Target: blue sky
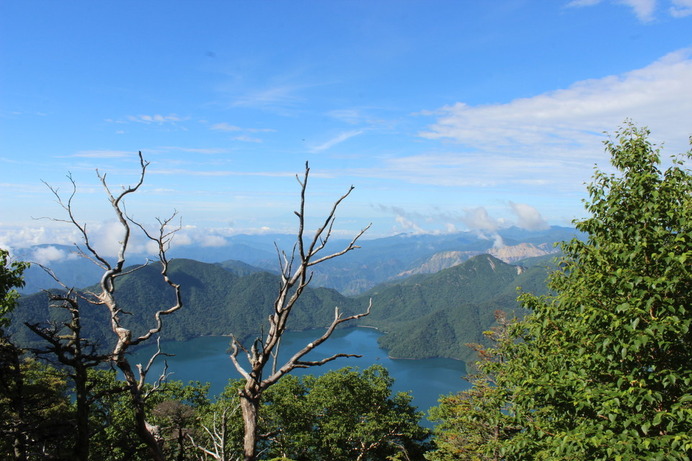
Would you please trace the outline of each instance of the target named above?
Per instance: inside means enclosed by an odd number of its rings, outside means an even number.
[[[654,141],[665,142],[664,153],[685,152],[692,129],[692,0],[658,0],[330,1],[186,1],[111,2],[0,1],[0,246],[18,248],[37,243],[67,243],[75,237],[68,226],[38,217],[64,217],[42,180],[65,192],[70,190],[65,175],[70,171],[80,188],[75,203],[78,218],[98,234],[108,238],[113,219],[94,170],[106,171],[113,186],[136,181],[138,149],[151,164],[144,188],[128,202],[128,212],[147,223],[176,209],[184,221],[178,244],[221,245],[227,236],[239,233],[294,232],[298,190],[295,178],[308,160],[313,172],[307,212],[316,217],[352,184],[356,189],[340,211],[336,233],[348,234],[372,222],[371,238],[403,232],[491,231],[510,224],[534,229],[548,224],[567,225],[583,215],[582,199],[595,165],[608,166],[601,142],[627,118],[651,128]]]

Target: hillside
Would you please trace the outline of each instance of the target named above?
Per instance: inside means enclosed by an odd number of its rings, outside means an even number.
[[[226,335],[233,334],[244,339],[260,333],[271,310],[278,281],[277,276],[266,272],[253,272],[246,275],[239,275],[220,266],[191,260],[180,259],[171,261],[169,273],[172,280],[181,285],[184,308],[164,320],[165,326],[162,335],[163,340],[182,340],[205,335]],[[157,265],[151,264],[120,279],[116,293],[119,303],[133,315],[123,317],[136,335],[146,330],[153,322],[153,312],[171,302],[172,296],[170,289],[160,279]],[[358,305],[360,301],[344,297],[334,290],[325,288],[306,289],[289,324],[289,329],[298,330],[325,326],[332,320],[334,307],[338,305],[347,313],[367,307]],[[49,309],[45,292],[21,297],[13,319],[13,327],[26,321],[32,322],[61,319],[60,309]],[[111,338],[105,309],[85,304],[82,311],[86,335],[103,343]],[[32,334],[23,327],[12,332],[23,343],[31,342]]]
[[[345,297],[335,290],[326,288],[309,288],[303,294],[289,324],[291,331],[327,326],[337,305],[345,314],[363,311],[372,297],[373,303],[372,314],[361,321],[360,325],[378,328],[385,333],[379,342],[394,357],[418,358],[443,357],[467,360],[471,357],[466,343],[483,341],[482,332],[494,323],[494,310],[513,311],[517,309],[516,287],[521,286],[533,292],[543,292],[546,270],[540,266],[528,269],[507,264],[490,255],[480,255],[454,267],[429,275],[416,275],[400,281],[381,285],[358,297]],[[272,308],[278,280],[276,274],[260,271],[241,263],[210,264],[192,260],[180,259],[171,262],[169,274],[172,280],[181,285],[184,308],[166,319],[162,336],[163,340],[183,340],[206,335],[228,335],[232,333],[244,340],[260,335]],[[123,277],[118,285],[118,301],[133,315],[124,317],[135,334],[141,333],[152,324],[154,311],[171,303],[172,293],[160,279],[157,265],[152,264]],[[33,342],[33,334],[23,327],[22,322],[61,321],[61,310],[48,308],[46,294],[40,293],[22,297],[14,316],[14,337],[24,344]],[[85,304],[82,311],[86,335],[102,344],[108,344],[111,338],[105,309]]]
[[[465,344],[485,342],[482,332],[494,324],[494,311],[500,309],[520,316],[524,313],[516,303],[517,287],[536,293],[545,293],[546,268],[541,266],[530,268],[510,265],[490,255],[479,255],[461,264],[434,274],[413,276],[399,283],[379,286],[363,295],[361,299],[372,297],[374,306],[373,313],[362,323],[378,328],[386,334],[379,341],[392,357],[411,358],[446,357],[467,360],[472,358],[472,352]]]

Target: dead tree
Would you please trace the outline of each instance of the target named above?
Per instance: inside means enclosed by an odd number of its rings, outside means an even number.
[[[359,247],[356,242],[370,226],[365,227],[351,241],[346,247],[333,253],[321,254],[331,237],[336,211],[341,202],[352,193],[353,186],[334,203],[322,226],[318,228],[311,239],[305,240],[305,197],[310,169],[306,162],[305,172],[302,180],[297,176],[301,189],[300,209],[295,212],[299,222],[297,239],[290,256],[283,252],[279,252],[281,280],[273,311],[269,318],[269,330],[265,338],[257,338],[248,350],[237,338],[233,337],[230,357],[235,367],[245,380],[245,384],[239,391],[241,410],[244,423],[244,460],[253,461],[258,457],[256,451],[258,435],[257,427],[261,396],[265,390],[277,382],[281,377],[297,368],[305,368],[322,365],[341,357],[360,357],[359,355],[340,353],[318,361],[303,360],[305,356],[329,338],[339,324],[369,315],[371,303],[365,312],[344,317],[336,306],[333,319],[323,335],[308,344],[277,368],[278,352],[281,339],[286,330],[288,320],[293,308],[312,278],[311,268],[319,264],[345,254]],[[238,355],[241,350],[246,354],[249,365],[247,369],[238,360]],[[271,371],[265,376],[265,367],[272,361]]]
[[[163,326],[163,317],[172,314],[183,306],[179,285],[173,282],[168,276],[169,262],[166,254],[173,236],[178,229],[169,230],[176,213],[164,220],[158,219],[159,226],[157,234],[151,233],[139,222],[132,219],[125,211],[124,199],[138,190],[143,183],[148,164],[139,151],[140,174],[138,182],[133,186],[125,187],[117,194],[112,193],[106,179],[106,174],[101,174],[97,169],[97,175],[105,191],[113,211],[122,229],[123,235],[119,245],[116,263],[112,263],[93,246],[86,225],[78,221],[74,213],[73,200],[76,194],[76,183],[69,174],[68,178],[72,185],[72,193],[65,202],[59,194],[57,189],[48,186],[67,215],[66,219],[55,219],[74,226],[78,231],[82,239],[82,246],[76,245],[79,253],[104,270],[96,292],[87,292],[83,294],[84,299],[93,305],[106,307],[110,317],[110,327],[115,337],[115,344],[108,354],[108,360],[112,363],[123,373],[126,388],[130,395],[136,423],[136,433],[148,448],[153,459],[163,461],[162,444],[158,429],[147,422],[145,407],[146,399],[153,390],[145,386],[146,376],[155,359],[162,353],[159,348],[144,367],[137,363],[134,369],[127,356],[129,348],[140,344],[160,333]],[[133,228],[138,228],[150,241],[155,243],[158,251],[158,263],[161,268],[161,276],[174,293],[174,301],[169,307],[155,311],[153,325],[143,334],[136,337],[122,320],[124,314],[129,313],[118,302],[115,296],[118,279],[135,271],[145,265],[130,269],[125,268],[126,256]]]
[[[207,436],[209,445],[205,446],[200,443],[196,442],[192,434],[186,434],[192,445],[192,446],[201,452],[200,458],[205,460],[209,457],[216,461],[239,461],[239,458],[228,452],[228,440],[229,432],[228,423],[231,418],[235,416],[239,406],[224,405],[220,413],[214,411],[212,425],[199,424]]]
[[[96,345],[82,337],[81,315],[78,296],[70,289],[64,294],[49,293],[52,307],[64,309],[70,313],[70,321],[62,324],[55,324],[48,326],[42,326],[38,324],[25,323],[26,326],[48,343],[47,348],[31,350],[38,355],[53,354],[58,362],[70,368],[70,377],[74,384],[76,409],[76,433],[73,454],[75,460],[85,461],[89,460],[89,447],[90,443],[89,422],[90,408],[92,404],[100,395],[93,394],[88,374],[89,369],[97,366],[107,360],[108,356],[97,351]]]

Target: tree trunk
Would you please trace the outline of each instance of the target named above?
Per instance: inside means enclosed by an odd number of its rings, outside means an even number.
[[[14,458],[17,461],[25,461],[27,458],[27,439],[25,431],[24,382],[21,368],[20,357],[21,351],[12,343],[4,337],[4,333],[0,329],[0,363],[3,368],[0,375],[3,380],[2,390],[6,393],[6,397],[9,401],[9,406],[16,416],[11,432],[13,440],[12,442]]]
[[[143,401],[141,405],[135,405],[134,411],[135,415],[135,419],[136,431],[141,440],[147,445],[152,460],[157,461],[166,461],[162,448],[162,442],[154,433],[155,427],[150,426],[146,421],[146,416],[144,410]]]
[[[166,461],[163,452],[162,441],[157,432],[158,427],[149,425],[146,420],[146,407],[144,398],[142,394],[142,390],[138,387],[137,382],[129,362],[125,359],[120,358],[117,362],[118,367],[123,373],[129,388],[135,419],[135,430],[137,435],[147,446],[153,461]]]
[[[244,452],[244,461],[256,461],[257,429],[258,415],[260,399],[253,390],[243,389],[240,393],[240,403],[244,425],[244,438],[243,442]]]
[[[77,413],[77,433],[75,449],[74,448],[75,459],[82,461],[88,461],[89,457],[89,403],[88,401],[89,397],[87,387],[87,371],[86,367],[76,367],[74,380],[75,386]]]

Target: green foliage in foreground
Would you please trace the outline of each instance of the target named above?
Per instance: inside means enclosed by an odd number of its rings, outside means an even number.
[[[349,368],[328,372],[324,375],[297,377],[288,374],[265,394],[261,409],[261,459],[288,459],[297,461],[404,460],[422,460],[429,431],[419,425],[422,415],[411,404],[411,396],[407,393],[391,394],[392,379],[384,367],[374,366],[361,371]],[[166,458],[172,460],[241,459],[243,428],[237,392],[242,382],[230,381],[224,392],[213,401],[208,398],[209,386],[195,382],[185,385],[177,380],[162,384],[147,400],[147,411],[153,424],[158,426]],[[65,374],[34,360],[26,360],[22,366],[25,378],[23,415],[19,415],[9,403],[7,395],[0,394],[0,459],[13,459],[13,428],[19,423],[28,442],[24,460],[70,459],[74,442],[75,410]],[[146,447],[137,437],[133,429],[135,424],[129,398],[113,370],[90,370],[90,386],[93,403],[90,418],[90,459],[109,461],[137,461],[150,459]]]
[[[28,267],[27,263],[14,261],[10,263],[8,251],[0,248],[0,329],[8,326],[10,322],[8,314],[13,311],[16,306],[19,295],[15,288],[21,288],[24,284],[22,277],[24,270]]]
[[[629,125],[617,133],[617,139],[606,144],[618,175],[597,171],[588,191],[590,198],[586,206],[592,217],[577,223],[577,229],[588,234],[587,241],[574,240],[563,245],[564,256],[560,268],[549,280],[555,296],[524,295],[521,300],[533,313],[514,325],[480,365],[481,373],[472,390],[443,399],[434,415],[442,422],[436,435],[437,451],[428,459],[585,460],[689,460],[692,454],[692,175],[682,162],[692,156],[689,152],[665,171],[659,171],[659,152],[647,141],[648,132]]]

